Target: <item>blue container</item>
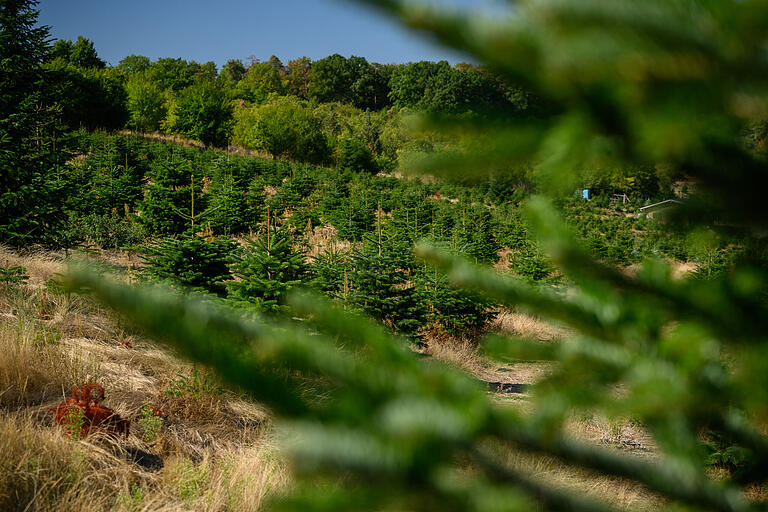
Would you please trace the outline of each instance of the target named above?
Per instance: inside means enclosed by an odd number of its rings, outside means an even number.
[[[585,199],[589,199],[591,198],[591,194],[590,189],[583,189],[582,192],[582,198]]]

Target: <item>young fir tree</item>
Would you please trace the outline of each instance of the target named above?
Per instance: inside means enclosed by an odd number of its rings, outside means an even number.
[[[417,290],[414,286],[414,268],[415,264],[410,243],[379,227],[378,238],[368,238],[364,249],[353,255],[352,270],[350,276],[351,290],[349,298],[350,303],[372,317],[381,321],[396,332],[413,336],[423,326],[426,312],[424,306],[419,302]]]
[[[273,315],[287,313],[291,310],[286,305],[287,295],[292,289],[304,283],[307,276],[307,269],[304,255],[291,248],[292,235],[285,229],[271,227],[268,222],[267,231],[254,240],[250,240],[232,268],[237,279],[227,284],[230,299],[239,305],[254,308],[262,313]]]
[[[248,193],[244,186],[244,178],[232,164],[227,156],[221,156],[211,163],[211,181],[207,195],[208,210],[206,214],[202,216],[200,220],[210,226],[215,233],[227,235],[246,232],[255,225],[261,214],[258,207],[254,201],[249,201]]]
[[[461,208],[460,216],[454,228],[454,233],[458,246],[471,258],[477,263],[496,263],[498,256],[499,244],[494,235],[493,220],[490,212],[485,206],[479,205],[465,206]]]
[[[232,278],[228,265],[232,258],[234,245],[226,239],[210,240],[194,235],[185,234],[174,238],[170,237],[160,240],[157,244],[148,246],[144,256],[147,274],[155,279],[181,286],[184,290],[200,291],[222,296],[226,294],[225,283]]]
[[[193,228],[198,215],[205,210],[200,194],[201,188],[201,177],[195,178],[190,161],[171,155],[166,158],[153,163],[150,175],[150,181],[146,188],[145,196],[139,207],[140,221],[151,232],[161,234],[181,233],[188,229]]]
[[[313,288],[332,298],[346,300],[349,294],[350,282],[350,277],[353,267],[353,262],[352,255],[348,252],[339,250],[333,247],[313,257],[309,267],[310,279],[310,283]]]
[[[84,163],[90,171],[91,176],[89,181],[94,199],[94,204],[89,206],[87,213],[97,212],[112,211],[122,214],[133,210],[138,200],[143,197],[144,178],[143,171],[129,164],[129,153],[125,145],[125,141],[122,137],[104,136],[98,138],[91,154]]]
[[[425,325],[433,329],[433,334],[444,335],[476,340],[492,319],[496,316],[497,312],[493,308],[494,302],[478,294],[452,287],[445,272],[434,267],[428,266],[422,266],[416,275],[415,282],[419,301],[426,311]]]
[[[425,187],[408,187],[394,201],[392,214],[393,218],[393,223],[399,235],[413,242],[418,241],[431,233],[434,214],[433,200],[429,199],[429,190]]]
[[[325,188],[320,205],[323,216],[336,228],[339,238],[357,242],[362,240],[364,234],[370,231],[373,226],[376,206],[372,192],[354,183],[347,184],[335,182],[329,182]]]
[[[294,209],[300,207],[308,197],[312,195],[317,186],[317,179],[313,174],[311,168],[304,166],[293,166],[291,176],[283,182],[279,189],[277,194],[273,197],[272,208],[273,212],[278,212],[288,209]]]

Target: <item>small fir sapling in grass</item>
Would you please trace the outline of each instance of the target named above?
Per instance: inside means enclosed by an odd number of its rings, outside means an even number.
[[[0,283],[4,286],[13,286],[21,284],[27,281],[29,277],[26,273],[26,268],[22,266],[10,266],[7,260],[4,266],[0,266]]]
[[[142,406],[139,412],[139,418],[136,420],[142,431],[142,439],[147,443],[151,443],[156,440],[161,430],[164,423],[164,415],[161,410],[154,406],[149,402],[145,402]]]
[[[633,262],[637,261],[638,254],[635,250],[635,239],[626,229],[617,229],[614,234],[610,239],[610,244],[607,253],[607,261],[622,266],[626,266]]]
[[[270,208],[273,212],[277,213],[298,208],[305,204],[307,198],[311,197],[316,188],[317,183],[316,179],[312,176],[303,168],[298,168],[293,176],[284,181],[278,189],[276,194],[269,199]]]

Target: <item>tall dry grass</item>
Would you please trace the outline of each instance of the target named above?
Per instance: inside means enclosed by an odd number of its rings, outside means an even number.
[[[289,476],[271,440],[270,418],[259,405],[225,389],[194,388],[188,384],[190,377],[203,372],[121,326],[120,319],[83,296],[63,294],[53,281],[65,266],[60,254],[43,253],[17,254],[0,246],[0,265],[23,266],[30,278],[26,282],[0,287],[0,492],[0,510],[39,511],[156,511],[208,510],[212,511],[259,510],[267,495],[285,486]],[[105,404],[133,423],[128,438],[114,438],[99,433],[82,440],[70,439],[54,421],[51,409],[77,386],[94,381],[106,388]],[[140,411],[149,404],[164,410],[165,417],[157,421],[151,437]],[[108,255],[104,259],[120,261],[119,255]]]
[[[536,316],[520,311],[506,309],[502,309],[491,324],[491,329],[500,332],[533,340],[546,341],[561,339],[567,336],[568,332],[565,328],[546,321]]]

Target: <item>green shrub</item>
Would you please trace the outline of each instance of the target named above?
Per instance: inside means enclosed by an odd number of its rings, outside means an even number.
[[[156,414],[156,409],[150,404],[148,403],[143,405],[139,413],[139,417],[137,421],[142,431],[142,439],[147,443],[153,443],[157,438],[163,425],[164,421],[162,417]]]

